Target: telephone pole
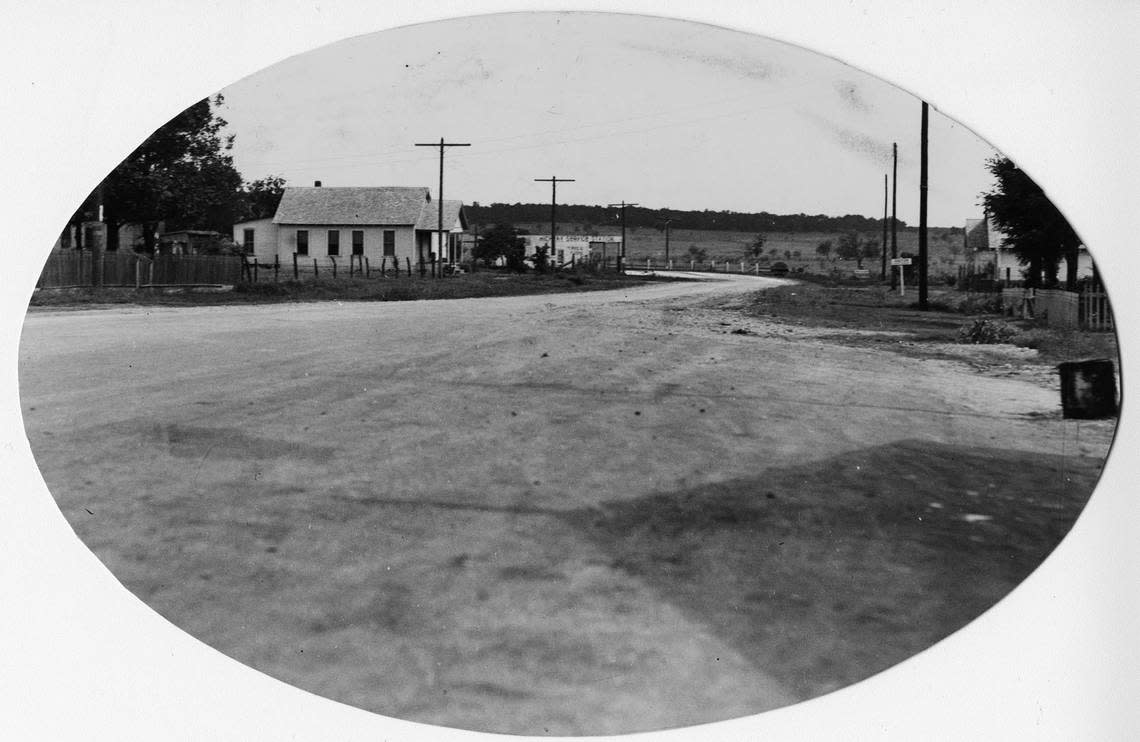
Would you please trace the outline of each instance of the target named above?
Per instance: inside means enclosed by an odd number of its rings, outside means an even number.
[[[447,143],[442,136],[438,143],[416,143],[415,146],[428,147],[439,147],[439,161],[438,222],[437,226],[438,232],[438,251],[441,259],[444,248],[443,201],[444,160],[445,147],[464,147],[471,146],[470,143]],[[421,277],[423,273],[422,248],[419,254]],[[433,261],[433,276],[435,269],[435,265]]]
[[[929,104],[924,100],[921,105],[920,167],[920,182],[918,262],[919,308],[925,311],[928,307],[927,263],[928,257],[927,232],[928,178],[928,140]]]
[[[551,216],[551,230],[550,247],[551,255],[555,254],[556,215],[556,188],[558,182],[575,182],[574,179],[559,178],[552,175],[551,178],[539,178],[533,179],[537,182],[550,182],[552,189]]]
[[[892,196],[891,227],[891,259],[898,258],[897,239],[897,168],[898,162],[897,143],[893,143]],[[892,271],[891,285],[892,289],[895,285],[894,271]]]
[[[618,267],[619,271],[624,274],[626,254],[626,208],[639,205],[635,203],[627,203],[623,201],[618,204],[609,204],[608,207],[612,208],[617,207],[621,207],[621,248]]]
[[[669,267],[670,237],[670,225],[673,220],[670,218],[665,218],[665,266],[667,270]]]
[[[888,231],[888,176],[884,173],[884,203],[882,229],[883,229],[881,248],[881,280],[885,280],[887,276],[887,253]]]

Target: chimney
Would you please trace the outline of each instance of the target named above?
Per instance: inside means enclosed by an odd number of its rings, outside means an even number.
[[[320,180],[316,180],[315,182],[314,180],[314,187],[316,187],[318,188],[322,186],[322,184]]]

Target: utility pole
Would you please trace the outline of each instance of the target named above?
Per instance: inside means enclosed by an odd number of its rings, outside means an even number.
[[[439,185],[438,198],[439,202],[438,211],[438,243],[439,257],[442,257],[444,246],[443,236],[444,232],[443,217],[443,200],[444,160],[445,148],[457,146],[464,147],[471,146],[470,143],[447,143],[442,136],[438,143],[416,143],[415,146],[430,147],[439,147]],[[421,266],[421,277],[423,272],[423,258],[421,249],[419,257]],[[433,263],[433,273],[436,268]]]
[[[619,272],[624,273],[626,256],[626,208],[639,205],[635,203],[627,203],[623,201],[619,204],[608,204],[610,208],[621,207],[621,249],[619,259]]]
[[[670,226],[673,219],[667,218],[665,220],[665,266],[667,270],[669,267],[670,239]]]
[[[886,280],[887,274],[888,210],[888,176],[884,172],[884,205],[882,226],[883,230],[881,246],[881,280]]]
[[[928,309],[927,263],[928,257],[927,234],[928,171],[928,140],[929,104],[924,100],[921,105],[920,167],[919,237],[918,254],[919,309],[924,310]]]
[[[891,227],[891,258],[894,259],[898,257],[897,241],[897,168],[898,164],[897,143],[893,143],[892,198]],[[892,270],[892,278],[891,287],[895,287],[894,274]]]
[[[551,178],[545,179],[535,178],[535,182],[550,182],[552,187],[551,218],[551,230],[550,247],[551,255],[555,254],[556,215],[556,188],[558,182],[575,182],[575,179],[558,178],[552,175]]]

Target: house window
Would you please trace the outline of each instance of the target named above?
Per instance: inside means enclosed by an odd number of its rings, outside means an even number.
[[[364,255],[364,234],[363,230],[352,230],[352,255]]]
[[[340,234],[339,230],[328,230],[328,256],[339,256],[339,240]]]
[[[394,257],[396,253],[395,250],[395,230],[383,230],[383,256]]]
[[[243,251],[248,254],[254,253],[254,240],[255,230],[247,228],[243,230]]]
[[[296,253],[299,255],[308,255],[308,242],[309,234],[308,230],[297,230],[296,235]]]

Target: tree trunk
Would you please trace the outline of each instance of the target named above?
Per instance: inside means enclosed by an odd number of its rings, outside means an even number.
[[[144,222],[143,227],[144,249],[147,254],[152,255],[156,253],[156,244],[155,233],[157,229],[157,223],[151,222]]]
[[[1067,265],[1065,283],[1067,290],[1072,291],[1076,290],[1078,278],[1079,245],[1069,248],[1066,252],[1066,259]]]
[[[1026,286],[1029,288],[1037,288],[1041,286],[1042,266],[1042,260],[1040,256],[1035,254],[1030,259],[1028,271],[1026,277]]]

